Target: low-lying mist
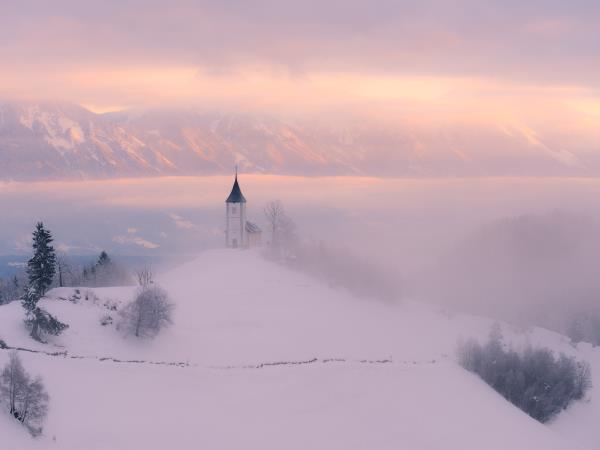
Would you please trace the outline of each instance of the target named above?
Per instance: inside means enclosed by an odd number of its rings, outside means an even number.
[[[523,325],[540,325],[600,344],[599,279],[595,274],[600,245],[597,233],[600,216],[600,181],[588,178],[495,178],[395,179],[348,177],[295,177],[240,174],[240,185],[247,199],[248,219],[263,228],[265,241],[270,237],[263,210],[266,203],[279,198],[295,223],[298,239],[303,245],[293,264],[333,285],[345,287],[363,296],[395,300],[411,298],[433,302],[453,310],[485,315]],[[0,231],[0,261],[10,269],[18,259],[22,262],[30,253],[30,233],[39,219],[54,233],[56,250],[68,256],[84,255],[94,259],[102,249],[121,262],[133,257],[148,257],[154,262],[189,259],[205,249],[223,247],[224,201],[231,188],[232,177],[210,176],[70,182],[0,183],[0,201],[3,213]]]
[[[523,326],[539,325],[570,335],[575,340],[586,340],[600,345],[600,278],[597,271],[600,249],[599,222],[589,215],[560,212],[554,212],[541,215],[525,215],[498,220],[482,227],[457,243],[453,250],[440,257],[436,264],[415,277],[412,293],[415,297],[436,302],[451,308],[498,318]]]

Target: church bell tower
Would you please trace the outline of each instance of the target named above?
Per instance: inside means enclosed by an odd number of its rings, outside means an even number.
[[[246,228],[246,200],[242,193],[237,180],[237,168],[236,171],[235,180],[230,194],[226,200],[226,217],[225,232],[226,248],[243,248],[248,246],[248,238]]]

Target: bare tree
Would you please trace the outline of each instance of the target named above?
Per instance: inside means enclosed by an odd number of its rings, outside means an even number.
[[[165,290],[158,286],[153,286],[141,290],[134,301],[128,304],[121,312],[121,320],[117,327],[127,335],[132,334],[137,337],[147,338],[151,338],[156,336],[162,328],[172,323],[172,312],[175,306],[170,300]]]
[[[40,434],[42,430],[42,424],[47,414],[49,397],[45,389],[41,378],[39,377],[32,381],[29,375],[25,370],[16,351],[12,351],[9,356],[9,361],[0,375],[0,400],[7,405],[9,414],[23,424],[34,435]]]
[[[153,274],[152,270],[150,266],[145,266],[137,272],[137,277],[139,285],[142,289],[146,289],[150,287],[153,283]]]
[[[72,273],[70,264],[65,254],[60,252],[57,256],[57,265],[58,279],[59,287],[65,287],[67,282],[67,277],[71,278]]]
[[[47,414],[48,408],[49,397],[44,387],[42,379],[38,376],[33,381],[28,384],[22,403],[21,421],[29,430],[32,434],[37,435],[42,432],[42,424]]]
[[[293,244],[296,242],[296,227],[294,222],[286,213],[283,204],[278,200],[269,202],[265,207],[263,211],[268,222],[271,233],[271,238],[270,245],[272,255],[278,257],[287,257],[291,256]]]
[[[279,233],[282,219],[285,215],[285,211],[282,203],[278,199],[270,202],[266,205],[264,209],[264,213],[270,228],[271,234],[271,245],[276,245],[278,238]]]
[[[274,200],[266,204],[264,211],[268,223],[271,228],[271,235],[277,234],[277,232],[281,218],[285,213],[285,211],[283,208],[283,204],[278,200]]]
[[[8,405],[9,413],[14,417],[17,410],[17,402],[28,380],[27,375],[15,350],[9,354],[9,361],[3,370],[0,376],[0,398],[2,402]]]

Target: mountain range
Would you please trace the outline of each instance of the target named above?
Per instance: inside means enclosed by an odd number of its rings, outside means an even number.
[[[0,102],[0,180],[92,179],[149,176],[218,174],[230,174],[236,164],[243,172],[303,175],[443,176],[504,175],[578,175],[593,173],[600,165],[597,161],[582,160],[581,153],[568,150],[562,145],[555,149],[548,145],[533,130],[520,126],[495,125],[474,127],[462,126],[431,127],[413,125],[403,122],[392,125],[360,120],[343,120],[291,122],[261,115],[205,112],[189,109],[168,109],[98,114],[78,105],[61,103]]]

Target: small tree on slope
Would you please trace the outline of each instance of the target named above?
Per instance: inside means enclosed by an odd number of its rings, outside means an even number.
[[[286,213],[283,205],[279,199],[268,203],[264,209],[264,214],[269,226],[271,233],[271,239],[269,248],[271,257],[280,258],[286,258],[294,255],[294,245],[297,239],[296,232],[296,226],[294,222]]]
[[[47,413],[49,397],[45,390],[42,380],[38,377],[33,380],[25,370],[16,352],[12,352],[9,357],[9,362],[0,374],[0,402],[3,403],[8,410],[9,414],[20,422],[34,435],[40,434],[42,430],[42,423]]]
[[[118,326],[125,334],[132,334],[138,337],[147,338],[151,338],[156,336],[162,328],[172,323],[172,313],[174,306],[169,299],[166,291],[158,286],[155,285],[147,288],[142,288],[135,300],[127,305],[121,312],[121,320]]]
[[[53,239],[50,232],[44,228],[43,224],[39,221],[33,234],[33,246],[34,254],[28,262],[27,275],[28,273],[28,286],[25,293],[22,298],[22,305],[26,312],[25,324],[31,331],[30,336],[37,341],[42,341],[41,332],[54,335],[60,334],[67,326],[47,312],[38,307],[38,303],[52,283],[55,274],[56,258],[54,248],[50,245]]]

